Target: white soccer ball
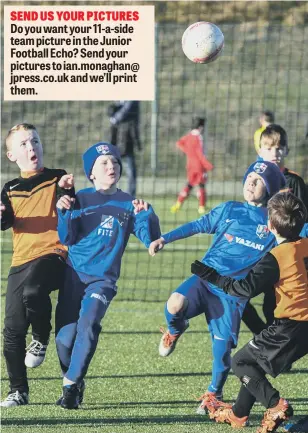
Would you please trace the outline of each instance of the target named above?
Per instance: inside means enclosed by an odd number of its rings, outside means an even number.
[[[218,58],[222,51],[224,46],[224,36],[220,29],[213,23],[200,21],[202,22],[197,22],[189,26],[185,31],[182,37],[182,48],[185,55],[194,63],[209,63]]]

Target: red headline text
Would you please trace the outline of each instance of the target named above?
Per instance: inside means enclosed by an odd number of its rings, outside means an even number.
[[[10,15],[11,21],[35,21],[39,20],[44,21],[139,21],[139,11],[80,11],[82,10],[50,11],[46,10],[37,12],[35,11],[11,11]]]

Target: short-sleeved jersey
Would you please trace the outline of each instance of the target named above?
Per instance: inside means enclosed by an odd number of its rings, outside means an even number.
[[[63,246],[60,242],[57,231],[57,214],[56,210],[57,190],[57,185],[59,180],[66,172],[60,169],[53,169],[43,168],[39,173],[21,173],[21,176],[6,183],[3,188],[1,194],[1,200],[7,209],[2,213],[1,226],[1,231],[12,227],[13,235],[13,247],[12,266],[18,266],[48,254],[54,253],[66,257],[67,255],[67,248]]]

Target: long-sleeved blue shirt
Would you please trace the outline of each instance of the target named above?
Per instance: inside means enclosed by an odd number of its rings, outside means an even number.
[[[106,280],[114,286],[120,275],[121,260],[130,235],[133,233],[147,248],[152,241],[160,237],[159,220],[151,206],[145,211],[135,214],[132,202],[132,196],[118,189],[116,193],[111,195],[104,195],[92,188],[88,188],[77,192],[73,210],[63,212],[58,209],[58,232],[61,243],[69,246],[68,257],[68,264],[85,277],[91,277],[91,281],[100,280]]]
[[[168,243],[200,233],[214,234],[213,240],[211,245],[202,259],[203,263],[216,269],[218,273],[224,276],[231,276],[236,279],[244,278],[253,266],[269,251],[275,246],[276,241],[274,236],[267,228],[268,213],[266,207],[257,207],[244,203],[229,201],[218,206],[213,209],[207,214],[196,220],[183,225],[170,232],[162,235],[166,242]],[[209,282],[209,289],[214,293],[223,297],[227,295],[214,285]],[[304,228],[301,234],[305,236],[306,229]],[[248,299],[242,299],[243,303]]]

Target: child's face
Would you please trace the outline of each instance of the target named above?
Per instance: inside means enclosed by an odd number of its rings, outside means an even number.
[[[41,169],[43,166],[43,150],[38,133],[34,130],[28,130],[20,129],[12,134],[10,138],[10,150],[7,151],[7,156],[12,162],[16,162],[21,171],[35,171]]]
[[[259,155],[262,157],[264,161],[268,161],[273,163],[279,166],[279,167],[283,167],[284,163],[284,159],[286,155],[286,151],[284,147],[282,147],[279,145],[272,145],[264,143],[262,138],[260,142],[260,146]]]
[[[112,155],[100,155],[96,160],[92,169],[91,178],[93,181],[96,188],[106,190],[110,189],[112,186],[116,185],[119,180],[120,176],[120,165],[117,159]]]
[[[266,195],[266,187],[264,182],[261,176],[254,172],[250,172],[245,181],[244,185],[243,190],[244,199],[249,203],[255,204],[259,204],[263,202]]]

